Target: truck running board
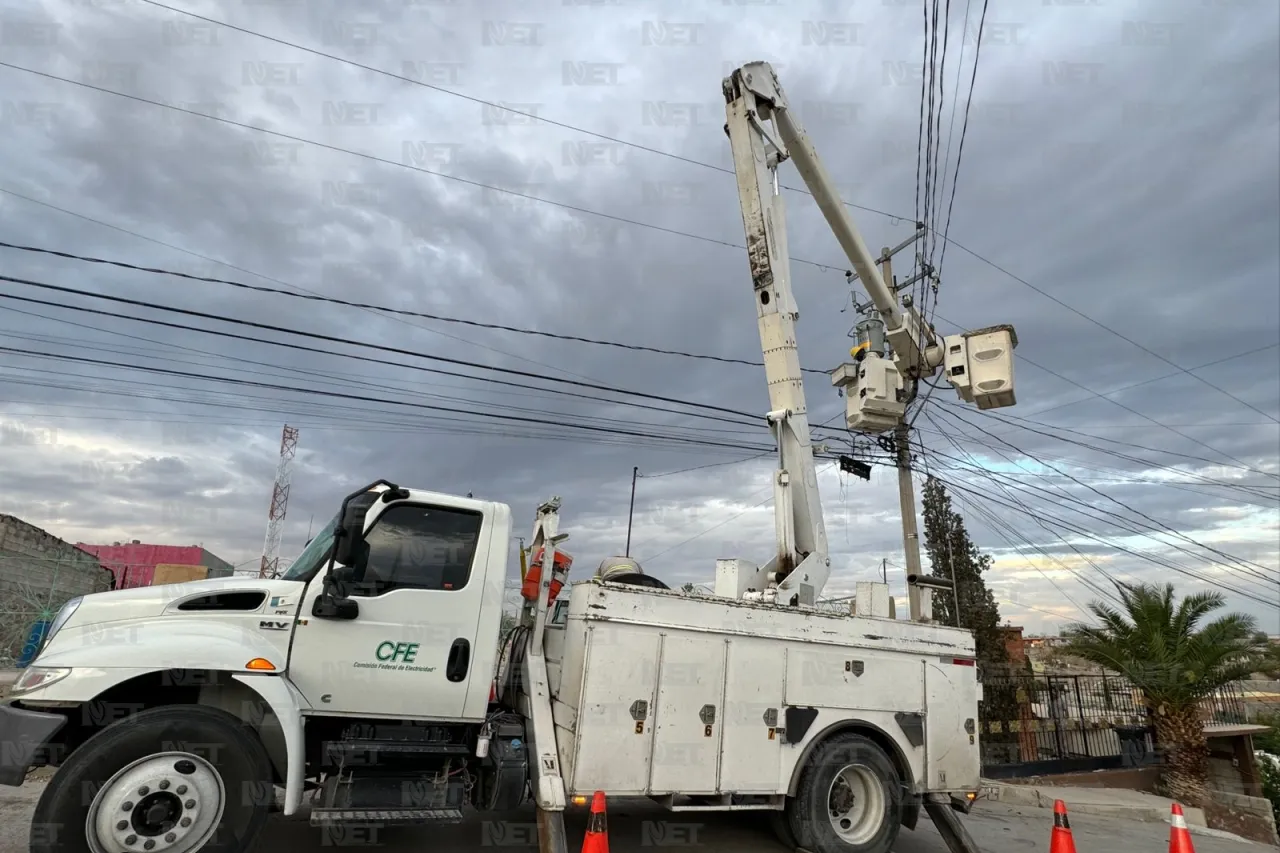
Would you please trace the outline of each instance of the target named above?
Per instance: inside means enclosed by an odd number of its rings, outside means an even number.
[[[329,827],[356,824],[399,825],[442,824],[463,822],[464,818],[462,810],[454,808],[389,809],[371,808],[314,808],[311,813],[310,825]]]

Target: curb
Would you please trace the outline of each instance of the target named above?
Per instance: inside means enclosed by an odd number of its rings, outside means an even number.
[[[1070,813],[1102,816],[1154,823],[1169,823],[1169,807],[1167,803],[1149,806],[1075,802],[1071,800],[1069,788],[1053,789],[1007,784],[983,779],[980,795],[983,799],[1010,804],[1052,809],[1055,798],[1064,800]],[[1207,825],[1203,809],[1184,807],[1186,821],[1191,828],[1204,829]]]

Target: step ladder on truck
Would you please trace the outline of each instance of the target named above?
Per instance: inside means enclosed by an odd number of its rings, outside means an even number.
[[[513,521],[505,504],[376,482],[354,492],[281,578],[225,578],[88,595],[68,602],[52,622],[40,652],[0,707],[0,783],[19,786],[32,766],[57,767],[38,802],[29,839],[32,852],[249,850],[273,807],[290,816],[304,809],[334,844],[373,841],[386,825],[457,822],[471,812],[506,812],[530,800],[537,806],[536,839],[544,853],[568,853],[563,814],[594,795],[650,798],[674,812],[760,810],[785,844],[817,853],[885,853],[925,809],[955,853],[975,850],[958,819],[979,787],[978,682],[972,633],[931,621],[928,580],[911,575],[912,620],[891,619],[887,584],[859,583],[854,612],[846,616],[814,608],[831,572],[796,342],[783,206],[775,184],[778,163],[793,159],[876,306],[888,344],[864,347],[832,377],[846,391],[848,427],[877,434],[897,427],[916,384],[942,371],[963,399],[984,408],[1013,404],[1011,328],[938,339],[913,307],[903,308],[880,275],[766,63],[750,63],[725,80],[729,135],[738,181],[779,463],[775,478],[776,553],[762,565],[739,559],[718,560],[714,596],[685,596],[625,559],[572,586],[556,498],[537,508],[529,548],[532,576],[517,626],[499,643]],[[520,825],[492,821],[482,844],[531,844]]]

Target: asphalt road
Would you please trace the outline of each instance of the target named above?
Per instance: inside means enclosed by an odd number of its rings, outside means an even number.
[[[473,853],[492,850],[496,853],[537,853],[532,810],[472,820],[464,824],[437,828],[390,828],[326,837],[304,819],[272,817],[259,850],[287,850],[293,853],[326,853],[336,847],[374,846],[389,853]],[[758,813],[672,814],[644,801],[609,804],[609,839],[611,853],[651,853],[656,848],[715,853],[788,853],[774,838],[764,817]],[[1053,814],[1048,810],[980,802],[964,822],[983,853],[1026,853],[1048,850]],[[1169,830],[1166,824],[1130,822],[1073,814],[1072,828],[1079,853],[1161,853],[1168,849]],[[0,853],[26,853],[30,816],[42,786],[37,781],[18,788],[0,788]],[[916,831],[902,831],[893,853],[948,853],[947,847],[924,816]],[[1278,848],[1196,833],[1194,839],[1196,853],[1274,853]],[[578,813],[566,820],[571,853],[578,851],[585,824],[585,815]]]

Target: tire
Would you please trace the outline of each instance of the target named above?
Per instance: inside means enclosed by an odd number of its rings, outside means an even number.
[[[250,726],[222,710],[182,704],[143,711],[110,725],[80,746],[58,770],[41,796],[33,816],[29,846],[30,853],[93,853],[122,848],[112,832],[136,836],[126,848],[144,853],[147,840],[155,841],[153,853],[245,853],[252,850],[267,818],[274,791],[268,755]],[[106,831],[93,830],[95,841],[89,839],[91,814],[94,826],[106,826]],[[123,803],[132,804],[132,811],[124,811]],[[105,844],[95,840],[106,835]]]
[[[778,842],[789,851],[796,851],[800,845],[798,844],[790,826],[788,812],[781,810],[769,811],[769,824]]]
[[[834,736],[817,747],[806,764],[795,798],[788,800],[787,823],[798,846],[816,853],[888,853],[899,834],[903,812],[903,784],[891,759],[879,745],[865,736],[851,733]]]

